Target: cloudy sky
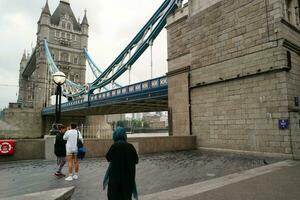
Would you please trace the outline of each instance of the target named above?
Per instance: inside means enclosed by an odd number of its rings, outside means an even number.
[[[92,0],[70,0],[71,6],[76,17],[82,18],[84,14],[84,9],[87,9],[87,14],[90,26],[89,51],[96,63],[103,68],[107,67],[125,47],[161,4],[164,0],[120,0],[116,1]],[[13,102],[17,101],[19,65],[24,50],[31,51],[32,46],[35,46],[36,40],[37,22],[46,0],[0,0],[0,98],[0,108],[6,107],[9,102]],[[165,74],[167,70],[167,53],[166,30],[163,30],[154,43],[153,52],[153,68],[154,78]],[[150,79],[150,52],[148,49],[134,66],[131,75],[132,79],[131,82],[138,82],[143,80]],[[59,3],[59,0],[49,0],[50,10],[52,14]],[[123,76],[119,82],[124,85],[128,83],[128,76]],[[87,75],[89,82],[93,79],[91,71],[87,70]]]

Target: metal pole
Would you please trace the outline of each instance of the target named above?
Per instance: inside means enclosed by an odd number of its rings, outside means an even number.
[[[59,101],[58,106],[59,110],[58,108],[58,114],[57,123],[61,122],[60,121],[61,113],[61,85],[59,85],[57,86],[58,90],[58,93],[59,97],[58,95]]]
[[[129,86],[131,83],[131,67],[129,67]]]
[[[59,117],[58,116],[58,94],[59,96],[58,92],[59,88],[58,90],[58,86],[57,84],[55,95],[56,93],[56,97],[55,110],[55,123],[58,123],[59,118],[58,120]]]
[[[151,79],[153,79],[153,52],[152,45],[153,47],[153,42],[151,42],[150,45],[150,55],[151,59],[150,57],[151,72]]]

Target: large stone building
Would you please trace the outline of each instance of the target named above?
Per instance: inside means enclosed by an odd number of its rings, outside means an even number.
[[[45,59],[44,46],[44,39],[48,40],[49,47],[53,58],[60,71],[64,72],[68,79],[76,83],[85,84],[86,60],[83,54],[83,48],[87,48],[88,44],[88,36],[89,26],[86,13],[81,21],[77,20],[71,8],[68,0],[62,0],[52,15],[49,9],[48,0],[44,7],[38,22],[36,47],[33,51],[32,55],[27,57],[25,53],[22,58],[20,66],[19,85],[19,91],[18,102],[24,105],[28,105],[32,104],[33,107],[38,109],[48,104],[51,95],[54,95],[52,79],[50,72]]]
[[[64,72],[68,79],[76,83],[85,84],[86,60],[83,53],[83,48],[87,48],[88,44],[88,38],[89,26],[86,14],[86,11],[82,20],[77,20],[71,8],[69,0],[60,0],[59,4],[55,11],[51,14],[47,0],[37,24],[37,38],[36,45],[31,55],[24,53],[20,63],[19,80],[19,94],[17,103],[10,103],[9,109],[3,110],[3,120],[11,126],[12,130],[0,130],[0,138],[8,137],[19,138],[34,138],[43,136],[53,123],[53,119],[43,120],[41,116],[41,109],[50,104],[50,97],[55,94],[55,86],[45,58],[44,43],[45,38],[48,42],[49,48],[53,58],[60,71]],[[75,121],[79,123],[84,123],[86,118],[64,118],[63,122]]]
[[[300,113],[299,101],[300,93],[300,39],[299,0],[190,0],[188,4],[168,18],[167,32],[168,38],[168,64],[169,104],[172,115],[173,135],[187,135],[192,134],[197,136],[197,145],[201,148],[216,148],[236,150],[299,155],[300,133],[299,127]]]

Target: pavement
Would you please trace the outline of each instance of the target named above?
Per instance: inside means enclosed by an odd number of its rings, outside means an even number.
[[[206,181],[175,188],[169,190],[151,194],[141,197],[141,200],[300,200],[300,162],[294,161],[284,161],[273,164],[232,174],[222,177]]]
[[[256,187],[257,183],[252,181],[264,176],[271,175],[275,169],[279,172],[286,173],[286,169],[291,169],[287,164],[276,168],[273,164],[281,163],[283,159],[277,158],[262,157],[239,155],[235,154],[206,152],[196,150],[146,155],[140,156],[140,161],[137,167],[136,182],[141,199],[146,198],[150,195],[157,195],[150,200],[161,199],[156,196],[166,197],[164,198],[175,200],[174,194],[182,199],[190,200],[197,199],[220,199],[225,200],[226,192],[230,200],[234,200],[230,195],[236,195],[238,199],[246,200],[247,198],[241,197],[241,191],[245,188],[245,194],[253,194],[255,200],[257,195],[261,195],[260,189],[266,188],[272,190],[273,185],[271,181],[264,184],[264,180],[270,180],[278,184],[278,188],[287,188],[280,185],[287,185],[293,192],[295,188],[288,185],[299,184],[300,176],[299,165],[294,165],[295,169],[291,166],[293,174],[288,176],[283,173],[282,178],[276,176],[277,171],[274,176],[263,178],[258,183],[264,186]],[[108,165],[105,159],[101,158],[89,159],[80,162],[80,173],[79,180],[68,182],[63,179],[58,179],[53,176],[55,169],[55,161],[45,161],[41,160],[0,163],[0,199],[2,198],[44,191],[53,189],[69,187],[75,186],[75,191],[72,199],[77,200],[87,200],[106,199],[106,192],[102,190],[102,180]],[[251,176],[247,175],[248,170],[260,169],[262,167],[262,173],[257,171],[251,172]],[[246,186],[251,183],[254,187]],[[274,194],[281,192],[277,189]],[[207,186],[205,190],[202,187]],[[279,184],[281,181],[286,181]],[[65,173],[67,169],[65,166]],[[169,195],[162,195],[164,193]]]
[[[45,191],[38,192],[34,193],[26,194],[18,196],[3,198],[0,200],[69,200],[71,199],[74,192],[75,187],[69,187],[67,188],[62,188]]]

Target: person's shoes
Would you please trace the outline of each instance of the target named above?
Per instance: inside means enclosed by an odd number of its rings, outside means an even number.
[[[57,172],[55,172],[54,175],[55,176],[58,178],[62,177],[61,176],[61,173]]]
[[[60,173],[61,178],[62,177],[66,177],[66,175],[62,173]]]
[[[73,179],[76,180],[79,178],[78,175],[74,174],[76,175],[73,175]]]
[[[68,177],[64,179],[67,181],[72,181],[73,180],[72,176],[68,176]]]

